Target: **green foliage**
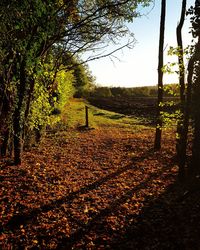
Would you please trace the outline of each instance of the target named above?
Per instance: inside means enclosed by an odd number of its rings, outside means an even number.
[[[179,90],[180,86],[177,84],[166,84],[168,85],[164,85],[164,95],[166,96],[170,96],[175,97],[179,96]]]
[[[150,96],[150,90],[155,88],[153,87],[149,87],[143,86],[145,87],[140,87],[130,88],[130,90],[129,90],[131,95],[133,96],[137,96],[142,97]]]
[[[173,74],[175,73],[178,74],[180,73],[180,70],[185,71],[184,62],[169,62],[163,66],[162,70],[164,73]],[[173,47],[171,45],[168,51],[168,55],[171,56],[175,56],[177,57],[181,55],[182,53],[181,48],[177,47]],[[193,46],[188,46],[184,49],[183,54],[184,56],[188,61],[191,56],[193,52],[194,48]]]
[[[93,90],[92,95],[92,96],[97,97],[110,97],[112,96],[112,92],[111,92],[110,88],[106,87],[97,87]]]
[[[91,91],[90,95],[96,97],[112,97],[110,96],[117,97],[153,97],[157,96],[157,86],[145,86],[141,87],[126,88],[122,87],[97,87],[92,91]],[[167,84],[165,85],[164,86],[164,96],[167,97],[175,97],[179,95],[179,91],[178,86],[177,84]]]
[[[78,98],[82,97],[87,96],[87,94],[93,87],[95,79],[94,78],[89,70],[88,66],[84,64],[78,64],[74,63],[73,67],[74,81],[75,92],[74,97],[78,97]]]
[[[161,113],[163,124],[163,128],[175,127],[182,116],[182,115],[179,109],[171,113],[167,112],[161,111]],[[172,105],[174,105],[173,103]]]
[[[33,130],[34,128],[38,129],[41,127],[43,127],[50,123],[50,119],[49,119],[52,109],[52,108],[49,102],[49,94],[47,90],[44,86],[39,83],[41,82],[36,81],[34,91],[34,95],[33,100],[31,104],[30,112],[28,118],[28,126],[30,130]]]
[[[123,95],[125,96],[127,93],[127,89],[126,88],[116,87],[111,87],[110,89],[112,96],[119,97]]]
[[[46,87],[40,82],[41,78],[38,78],[35,85],[33,101],[32,100],[30,111],[28,122],[28,125],[31,130],[38,129],[42,127],[46,127],[46,125],[53,125],[60,121],[60,116],[52,115],[53,110],[59,110],[58,114],[63,111],[64,107],[68,101],[71,96],[72,98],[74,91],[73,83],[74,77],[72,71],[67,71],[62,70],[57,73],[55,80],[56,84],[53,90],[48,88],[53,85],[47,85]],[[52,78],[52,72],[48,73],[49,72],[44,72],[43,76],[45,77],[45,80],[51,82]]]
[[[176,126],[182,116],[180,109],[181,108],[177,106],[178,102],[179,102],[177,98],[179,95],[179,85],[177,84],[167,84],[166,86],[165,84],[163,88],[164,92],[164,96],[167,97],[174,97],[174,98],[170,100],[166,100],[160,103],[159,104],[162,110],[160,114],[163,122],[163,128],[167,128],[172,126]],[[169,112],[168,110],[174,110]]]
[[[58,97],[56,101],[56,105],[54,105],[62,111],[66,103],[68,102],[69,98],[73,96],[74,90],[74,86],[73,88],[74,82],[74,76],[72,71],[69,71],[67,72],[63,70],[61,70],[57,75],[56,80],[58,83],[57,91]]]

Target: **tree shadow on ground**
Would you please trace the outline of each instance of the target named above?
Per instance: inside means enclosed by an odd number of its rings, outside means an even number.
[[[144,181],[130,189],[126,192],[112,201],[109,206],[104,209],[100,210],[98,214],[92,217],[88,223],[80,228],[75,232],[68,237],[63,236],[58,245],[57,249],[73,249],[74,244],[81,241],[87,241],[86,239],[91,231],[95,232],[97,235],[102,233],[102,231],[107,231],[108,234],[113,232],[108,232],[108,228],[105,228],[105,218],[110,215],[118,214],[119,211],[122,204],[125,204],[133,195],[147,187],[154,179],[163,173],[167,169],[169,169],[174,165],[170,164],[163,169],[155,173],[150,174]],[[104,244],[104,249],[126,249],[126,245],[123,243],[124,237],[128,237],[125,235],[121,235],[120,231],[118,231],[116,240],[114,237],[112,244],[106,247]],[[100,249],[105,242],[101,239],[97,237],[95,244],[95,249]],[[128,220],[133,219],[129,217],[127,220],[127,225],[130,224]],[[134,247],[129,249],[135,249]],[[143,249],[142,247],[137,249]],[[122,243],[120,247],[118,246]]]
[[[84,194],[88,193],[88,192],[96,189],[110,180],[114,179],[120,175],[131,169],[136,167],[132,164],[120,168],[114,172],[109,174],[102,178],[98,179],[92,183],[88,185],[82,187],[78,190],[70,193],[58,199],[56,199],[50,202],[49,203],[34,209],[27,211],[29,212],[17,214],[12,217],[5,226],[6,231],[7,230],[14,230],[18,229],[21,225],[24,225],[38,216],[39,214],[50,211],[61,206],[65,203],[68,203],[76,198],[81,195]],[[148,156],[153,154],[153,152],[151,148],[150,150],[144,153],[141,157],[137,157],[136,160],[138,161],[142,161],[148,157]],[[134,159],[133,163],[135,159],[134,157]]]
[[[154,200],[154,198],[144,206],[137,218],[130,217],[127,219],[133,221],[126,229],[125,233],[119,238],[114,240],[110,248],[119,250],[123,249],[165,249],[200,250],[200,183],[198,179],[194,185],[194,182],[185,184],[181,183],[178,181],[171,185],[164,193]]]
[[[152,201],[147,197],[143,208],[139,215],[125,215],[126,219],[126,233],[117,232],[117,238],[112,236],[112,241],[108,248],[113,249],[190,249],[188,248],[176,248],[184,245],[181,241],[185,235],[182,230],[182,234],[177,242],[175,241],[179,228],[184,227],[184,221],[180,215],[181,215],[189,221],[191,216],[187,217],[190,211],[187,211],[188,207],[184,202],[178,202],[178,198],[182,192],[177,193],[175,184],[155,201],[152,196]],[[92,230],[97,235],[106,230],[105,225],[106,217],[110,215],[117,214],[121,208],[121,205],[125,204],[133,195],[148,187],[154,179],[159,177],[164,172],[171,169],[174,165],[173,161],[163,165],[163,168],[146,176],[143,181],[122,193],[120,196],[114,198],[107,207],[100,209],[96,214],[92,214],[87,224],[84,224],[71,214],[70,211],[66,211],[66,215],[72,222],[76,224],[77,228],[68,237],[64,233],[61,235],[55,235],[47,235],[49,234],[38,235],[38,241],[41,242],[48,241],[53,237],[57,237],[57,249],[73,249],[77,242],[85,242],[88,235]],[[150,149],[139,157],[135,157],[132,164],[120,168],[114,172],[107,175],[99,179],[88,185],[82,187],[78,190],[70,193],[58,199],[56,199],[35,209],[30,210],[24,214],[23,211],[19,214],[13,216],[5,226],[4,230],[15,232],[23,225],[34,223],[38,216],[44,213],[61,208],[64,203],[69,204],[75,199],[82,195],[101,187],[101,185],[105,184],[110,180],[115,180],[115,178],[131,169],[137,168],[137,163],[154,155],[154,152]],[[102,239],[98,238],[95,242],[96,249],[99,249],[102,245]],[[164,248],[168,246],[168,240],[170,240],[170,244],[175,248]],[[20,248],[22,243],[17,243]],[[113,234],[110,230],[107,234]],[[176,204],[182,204],[180,207]],[[131,225],[130,221],[134,221]],[[179,227],[175,227],[178,223]],[[190,248],[194,250],[198,248]],[[106,248],[104,244],[104,250]]]

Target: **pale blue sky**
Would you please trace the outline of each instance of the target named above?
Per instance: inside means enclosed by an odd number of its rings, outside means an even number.
[[[101,59],[89,63],[89,67],[96,79],[96,83],[106,86],[116,86],[129,87],[153,85],[157,85],[158,49],[159,33],[161,0],[155,0],[155,4],[154,8],[150,7],[145,9],[141,9],[144,14],[142,17],[135,19],[133,23],[129,25],[131,30],[134,34],[137,42],[134,48],[130,50],[128,49],[124,49],[115,55],[121,60],[119,62],[116,58],[114,62],[108,58]],[[180,17],[181,7],[182,0],[167,0],[166,20],[165,41],[166,53],[170,45],[171,46],[176,46],[176,27]],[[189,20],[187,21],[183,31],[184,41],[184,45],[190,44],[191,38],[188,34],[188,28]],[[165,83],[173,82],[177,82],[178,80],[176,75],[167,75],[163,78]],[[195,0],[187,0],[187,8],[194,4]],[[176,60],[176,59],[165,57],[165,64],[170,60]]]

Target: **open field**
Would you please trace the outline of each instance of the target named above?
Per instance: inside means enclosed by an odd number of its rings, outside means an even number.
[[[144,123],[146,123],[145,122],[154,124],[157,110],[156,105],[157,107],[157,98],[155,97],[112,97],[106,98],[100,97],[97,97],[93,98],[89,98],[89,102],[93,105],[98,107],[104,109],[116,112],[123,114],[128,115],[142,119]],[[177,108],[178,98],[169,97],[164,99],[165,103],[169,102],[173,102],[176,104],[172,106],[166,105],[168,106],[163,107],[163,111],[166,111],[170,113],[176,110]]]
[[[175,140],[170,129],[164,131],[163,149],[159,152],[153,152],[154,130],[151,126],[143,126],[139,124],[140,120],[90,106],[89,120],[91,125],[91,129],[84,129],[84,110],[85,104],[80,100],[72,100],[66,107],[61,124],[54,129],[48,131],[39,146],[23,154],[23,162],[21,166],[6,166],[2,161],[0,171],[1,208],[0,212],[1,224],[0,246],[1,250],[14,249],[89,249],[173,249],[200,249],[199,233],[200,229],[200,202],[199,189],[194,186],[190,190],[187,185],[181,186],[177,181],[177,167],[175,163]]]

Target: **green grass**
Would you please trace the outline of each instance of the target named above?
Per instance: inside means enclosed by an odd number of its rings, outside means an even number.
[[[62,124],[70,128],[72,128],[85,127],[85,107],[86,105],[90,108],[88,109],[89,113],[89,127],[93,128],[104,127],[113,127],[117,128],[121,127],[129,129],[133,129],[133,127],[141,128],[147,127],[142,125],[143,121],[140,119],[113,112],[108,111],[100,109],[88,104],[88,103],[81,99],[71,99],[65,106],[65,108],[62,115]]]

